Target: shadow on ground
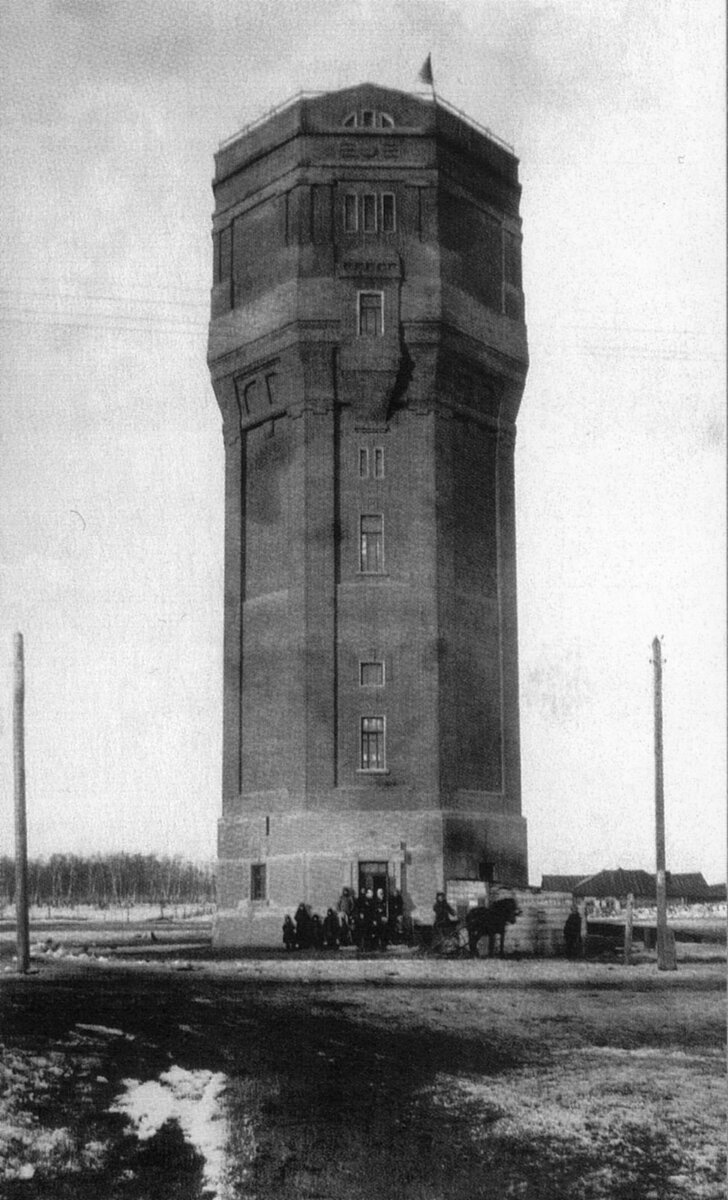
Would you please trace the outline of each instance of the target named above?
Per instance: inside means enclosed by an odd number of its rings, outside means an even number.
[[[0,1000],[3,1041],[12,1052],[57,1057],[60,1072],[26,1099],[39,1130],[64,1126],[75,1148],[79,1167],[39,1170],[32,1179],[7,1181],[6,1200],[69,1200],[87,1196],[107,1200],[197,1200],[202,1196],[202,1162],[171,1123],[144,1144],[131,1135],[121,1115],[107,1112],[125,1079],[153,1080],[172,1065],[223,1072],[231,1082],[227,1096],[236,1166],[224,1200],[457,1200],[501,1200],[512,1195],[527,1200],[636,1200],[674,1195],[669,1182],[679,1165],[663,1134],[639,1129],[620,1146],[621,1174],[609,1162],[609,1191],[583,1187],[585,1176],[598,1180],[602,1148],[572,1146],[567,1154],[559,1138],[499,1135],[500,1107],[481,1103],[476,1114],[466,1098],[436,1101],[443,1076],[497,1080],[509,1072],[552,1068],[552,1051],[534,1028],[510,1021],[478,1032],[434,1027],[405,1012],[370,1021],[348,1002],[346,989],[260,982],[97,966],[91,969],[42,970],[40,977],[4,979]],[[108,1147],[94,1160],[87,1147]]]

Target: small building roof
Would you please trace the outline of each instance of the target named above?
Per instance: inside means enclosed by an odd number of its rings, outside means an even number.
[[[604,870],[580,881],[574,890],[578,895],[600,899],[626,897],[630,892],[636,897],[655,897],[655,879],[648,872],[640,870],[625,870],[618,868],[614,870]]]
[[[643,870],[626,870],[618,868],[614,870],[605,870],[581,880],[573,889],[577,895],[599,899],[608,898],[625,898],[630,892],[635,897],[655,899],[656,893],[656,876]],[[675,874],[666,871],[666,893],[668,898],[698,901],[709,900],[707,883],[701,873]]]
[[[709,900],[709,889],[706,881],[701,873],[673,874],[667,872],[667,893],[668,897],[691,899],[697,901]]]
[[[708,902],[717,902],[726,901],[727,897],[727,888],[725,883],[718,883],[720,884],[707,885],[707,896],[706,898]]]

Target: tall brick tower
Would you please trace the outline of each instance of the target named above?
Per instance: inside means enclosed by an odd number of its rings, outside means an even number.
[[[223,420],[226,466],[223,807],[219,831],[219,906],[217,944],[279,944],[282,918],[303,900],[321,913],[335,903],[342,889],[366,883],[401,892],[407,919],[430,923],[435,891],[446,887],[454,900],[477,897],[489,882],[527,883],[526,829],[521,817],[513,461],[516,417],[527,372],[517,160],[495,137],[440,102],[368,84],[332,93],[300,97],[225,143],[216,155],[213,288],[208,361]]]

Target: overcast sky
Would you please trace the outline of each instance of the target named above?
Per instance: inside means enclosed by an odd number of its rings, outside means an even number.
[[[665,773],[668,868],[725,879],[725,366],[724,21],[722,0],[411,0],[36,0],[5,0],[0,11],[1,329],[0,853],[12,852],[12,638],[18,628],[26,636],[29,853],[123,849],[213,856],[220,807],[223,470],[221,423],[205,364],[209,288],[212,155],[221,139],[299,89],[333,89],[369,80],[409,91],[428,51],[441,94],[516,147],[523,186],[524,281],[531,364],[518,426],[517,466],[523,804],[529,827],[530,874],[654,866],[651,638],[664,636]]]

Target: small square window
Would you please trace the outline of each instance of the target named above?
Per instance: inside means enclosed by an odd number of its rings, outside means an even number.
[[[365,717],[361,719],[360,752],[360,770],[365,771],[385,771],[385,717],[378,717]]]
[[[364,194],[361,199],[362,201],[362,228],[364,232],[372,233],[376,232],[377,226],[377,198],[376,194]]]
[[[381,221],[380,225],[382,232],[393,232],[395,229],[395,197],[393,193],[383,193],[381,197]]]
[[[360,478],[368,478],[369,474],[369,456],[368,449],[364,448],[360,448],[359,453],[359,474]]]
[[[360,686],[365,687],[383,687],[385,678],[384,665],[383,661],[373,661],[369,662],[360,662]]]
[[[360,569],[362,573],[373,574],[382,573],[384,568],[383,561],[383,516],[375,514],[361,515],[360,524]]]
[[[375,447],[373,451],[373,478],[380,479],[384,478],[384,449],[381,447]]]
[[[250,885],[250,895],[251,901],[260,901],[266,899],[266,864],[251,864]]]
[[[383,294],[379,292],[360,292],[359,297],[358,331],[360,336],[381,336],[383,332]]]
[[[358,228],[358,197],[354,194],[346,194],[344,198],[344,227],[346,232],[356,232]]]

